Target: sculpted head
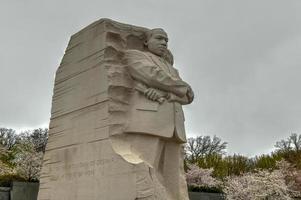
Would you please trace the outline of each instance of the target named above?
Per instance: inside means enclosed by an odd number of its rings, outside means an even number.
[[[168,38],[167,34],[164,30],[160,28],[156,28],[156,29],[149,30],[146,34],[146,40],[144,44],[148,49],[148,50],[154,54],[159,56],[163,56],[167,49]]]

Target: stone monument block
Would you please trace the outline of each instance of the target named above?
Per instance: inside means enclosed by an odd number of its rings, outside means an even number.
[[[178,141],[171,139],[174,131],[182,129],[176,127],[177,122],[176,115],[164,116],[162,120],[171,120],[173,124],[171,136],[150,133],[150,136],[144,133],[145,125],[152,123],[142,116],[134,121],[132,116],[140,116],[139,111],[148,111],[151,116],[156,110],[138,109],[134,95],[140,95],[151,109],[153,103],[158,111],[172,109],[175,113],[181,111],[180,104],[175,100],[167,100],[168,87],[162,89],[163,93],[159,91],[160,85],[155,88],[165,101],[157,103],[159,98],[147,99],[141,89],[137,89],[137,81],[129,69],[132,53],[145,51],[145,42],[149,29],[120,23],[107,19],[100,19],[72,36],[56,74],[52,103],[51,118],[49,128],[49,138],[43,163],[38,200],[134,200],[142,199],[183,200],[188,199],[185,178],[183,174],[181,145],[185,140],[185,135]],[[175,90],[175,95],[186,94],[188,85],[184,87],[177,75],[171,75],[177,82],[176,87],[183,87]],[[162,122],[160,126],[153,125],[155,130],[169,130]],[[143,89],[148,89],[152,86],[144,83]],[[160,150],[160,156],[149,154]],[[183,113],[181,113],[181,119],[184,124]],[[166,162],[167,158],[173,162]],[[172,64],[167,64],[171,68]],[[173,163],[177,163],[175,167]]]

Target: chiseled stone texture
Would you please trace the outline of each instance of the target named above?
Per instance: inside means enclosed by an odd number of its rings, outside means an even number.
[[[183,158],[177,156],[173,161],[179,163],[180,168],[174,168],[171,163],[163,163],[162,169],[171,171],[167,177],[157,177],[156,172],[151,172],[147,159],[155,160],[159,158],[147,158],[147,152],[152,148],[156,149],[156,143],[161,149],[160,140],[150,136],[143,136],[137,139],[134,135],[129,137],[125,134],[125,130],[131,105],[131,98],[133,91],[133,80],[126,71],[125,64],[123,60],[124,52],[128,49],[142,50],[145,33],[149,29],[119,23],[108,19],[100,19],[72,36],[56,74],[49,130],[49,138],[43,163],[38,200],[134,200],[138,199],[171,200],[183,200],[188,199],[185,179],[182,166]],[[146,152],[135,152],[130,145],[144,146],[143,137],[150,137],[154,142],[153,146],[145,148]],[[164,147],[166,152],[173,151],[181,154],[179,146],[166,142]],[[179,191],[173,195],[166,191],[170,189]],[[162,184],[162,179],[166,178],[166,184]],[[175,179],[171,174],[175,172]]]

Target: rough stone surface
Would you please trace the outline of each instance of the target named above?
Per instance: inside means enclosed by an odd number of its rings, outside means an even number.
[[[49,130],[49,138],[44,158],[38,200],[136,200],[140,199],[169,200],[187,200],[188,196],[183,167],[183,153],[182,144],[186,141],[184,127],[184,117],[181,105],[190,103],[193,98],[193,93],[189,85],[180,78],[176,69],[172,67],[173,58],[170,52],[164,46],[164,55],[155,51],[151,45],[160,42],[151,36],[146,28],[123,24],[107,19],[100,19],[72,36],[56,74]],[[152,35],[157,35],[164,32],[160,30]]]

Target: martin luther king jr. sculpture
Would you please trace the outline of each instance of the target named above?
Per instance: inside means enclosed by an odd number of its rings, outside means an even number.
[[[186,141],[182,105],[189,104],[193,101],[194,95],[190,85],[182,80],[177,70],[173,66],[173,56],[167,47],[168,41],[167,33],[161,28],[149,29],[123,24],[107,19],[101,19],[72,36],[60,66],[57,71],[53,99],[49,136],[42,172],[39,200],[59,200],[63,199],[72,200],[161,200],[189,200],[183,165],[183,145]]]
[[[124,57],[128,72],[134,81],[134,87],[136,91],[133,92],[130,102],[131,106],[128,124],[125,130],[125,140],[132,151],[142,160],[149,165],[149,174],[141,175],[143,179],[156,182],[145,186],[141,191],[143,197],[149,196],[149,199],[187,199],[185,192],[181,193],[181,191],[186,190],[183,168],[183,159],[182,144],[186,142],[184,123],[184,115],[182,109],[182,104],[188,104],[193,101],[194,95],[190,86],[180,78],[178,71],[173,66],[173,57],[170,51],[167,49],[168,39],[167,33],[162,29],[157,29],[146,31],[145,51],[135,50],[127,50]],[[120,155],[124,155],[122,151],[117,151]],[[156,195],[162,197],[155,198]]]

